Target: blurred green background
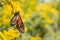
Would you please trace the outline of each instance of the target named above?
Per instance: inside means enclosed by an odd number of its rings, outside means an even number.
[[[60,0],[0,0],[0,40],[60,40]],[[15,12],[16,12],[19,11],[20,13],[20,15],[22,19],[24,24],[25,32],[26,33],[22,34],[19,32],[18,31],[16,28],[16,26],[10,26],[10,21],[13,16]]]

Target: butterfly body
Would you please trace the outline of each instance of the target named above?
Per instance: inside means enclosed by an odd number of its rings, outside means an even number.
[[[12,18],[10,23],[12,27],[13,26],[16,25],[17,30],[22,33],[24,33],[24,25],[22,20],[19,14],[19,12],[16,12]]]

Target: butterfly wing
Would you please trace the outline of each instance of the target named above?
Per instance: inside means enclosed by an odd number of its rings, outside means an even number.
[[[16,25],[17,30],[21,33],[24,33],[24,28],[23,24],[20,25],[23,25],[19,27],[17,26]]]
[[[24,24],[22,23],[20,27],[21,32],[24,33]]]
[[[16,18],[18,17],[14,16],[13,16],[10,22],[10,25],[13,26],[16,24],[17,20]]]
[[[20,16],[19,15],[18,20],[16,28],[17,28],[19,32],[24,33],[24,25],[22,20]]]

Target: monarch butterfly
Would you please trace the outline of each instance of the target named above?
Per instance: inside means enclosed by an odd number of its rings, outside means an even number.
[[[24,25],[22,20],[19,14],[19,12],[16,12],[12,18],[10,22],[11,27],[12,26],[16,25],[17,30],[22,33],[24,33]]]

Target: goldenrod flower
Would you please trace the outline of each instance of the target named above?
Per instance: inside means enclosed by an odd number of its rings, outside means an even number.
[[[8,19],[4,17],[2,18],[3,20],[4,25],[5,24],[9,24],[9,22],[10,24],[9,19]]]
[[[28,30],[27,26],[26,28],[25,26],[25,32],[29,31]]]
[[[41,40],[41,37],[31,37],[30,40]]]
[[[45,28],[49,29],[49,25],[47,24],[45,24]]]
[[[6,39],[2,32],[0,32],[0,36],[2,40],[6,40]]]
[[[47,17],[46,22],[51,24],[55,22],[51,19],[49,18],[48,18]]]
[[[18,0],[21,1],[23,3],[27,0]]]

